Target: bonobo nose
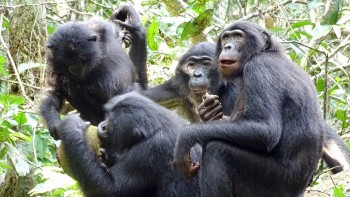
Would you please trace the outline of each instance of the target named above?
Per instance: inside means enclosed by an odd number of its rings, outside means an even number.
[[[193,76],[196,78],[198,78],[202,77],[202,72],[198,71],[195,71]]]
[[[227,50],[229,50],[233,49],[233,44],[232,43],[228,43],[224,45],[224,49]]]

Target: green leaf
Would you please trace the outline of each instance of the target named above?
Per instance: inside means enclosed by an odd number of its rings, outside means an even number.
[[[343,0],[334,0],[330,1],[329,9],[327,11],[323,16],[322,18],[321,25],[332,25],[336,24],[338,20],[341,13],[342,6],[343,2]]]
[[[0,94],[0,103],[8,107],[13,104],[18,105],[24,104],[25,102],[25,98],[18,96],[14,95]]]
[[[324,90],[324,84],[325,82],[323,78],[319,78],[317,79],[316,88],[318,92],[323,92]]]
[[[158,19],[153,19],[148,29],[147,36],[148,44],[152,50],[158,50],[159,45],[155,40],[155,38],[159,31],[159,27],[160,23]]]
[[[347,111],[342,110],[338,110],[337,109],[336,114],[337,119],[343,122],[347,119],[346,112]]]
[[[26,114],[22,112],[17,113],[19,114],[13,116],[14,120],[16,120],[18,124],[18,125],[22,125],[26,123],[27,121]]]
[[[24,64],[20,64],[18,67],[18,71],[20,74],[25,71],[33,68],[39,67],[43,67],[43,64],[37,63],[26,63]]]
[[[290,26],[294,29],[298,28],[309,25],[314,25],[314,23],[310,21],[301,21],[294,23]]]
[[[343,186],[338,186],[340,187],[334,187],[333,192],[333,196],[336,197],[346,197],[346,196],[343,191]]]
[[[189,38],[199,34],[202,33],[205,28],[209,25],[210,25],[211,19],[212,19],[213,9],[208,9],[203,12],[197,17],[188,22],[187,22],[181,35],[181,40],[185,40]]]

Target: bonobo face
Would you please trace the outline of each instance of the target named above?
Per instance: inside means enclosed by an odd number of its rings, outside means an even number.
[[[72,22],[63,25],[57,29],[55,33],[51,36],[47,43],[48,53],[47,58],[51,60],[54,65],[54,69],[59,72],[66,73],[70,76],[77,78],[84,78],[89,72],[93,68],[98,64],[101,54],[100,50],[98,48],[99,34],[91,29],[87,24],[83,23]]]
[[[207,56],[190,56],[185,63],[182,68],[183,72],[184,72],[189,75],[190,79],[189,80],[189,87],[192,93],[196,96],[200,96],[200,97],[205,94],[209,87],[209,75],[211,71],[211,70],[215,69],[215,65],[213,62],[212,58]]]
[[[241,60],[244,46],[245,46],[247,38],[246,34],[242,31],[237,29],[235,30],[227,31],[223,32],[220,38],[221,42],[221,46],[222,50],[219,56],[219,65],[220,63],[219,69],[221,73],[225,76],[233,76],[238,75],[242,72],[241,65]]]

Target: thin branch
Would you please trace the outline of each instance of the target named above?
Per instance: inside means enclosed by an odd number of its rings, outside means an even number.
[[[18,72],[17,67],[10,52],[8,47],[5,42],[1,33],[1,30],[0,33],[0,41],[6,51],[7,55],[9,59],[13,69],[15,73],[15,75],[19,83],[20,88],[23,95],[27,100],[31,106],[35,109],[37,109],[36,108],[33,102],[28,96],[25,91],[23,83]],[[4,15],[5,14],[1,13],[0,18],[0,24],[2,24],[2,22]]]
[[[68,1],[60,2],[61,3],[54,2],[50,2],[34,3],[29,3],[17,5],[12,5],[14,6],[8,5],[0,5],[0,8],[6,8],[15,9],[20,7],[31,6],[38,6],[52,4],[58,4],[63,3],[76,2],[76,0],[66,0]]]
[[[298,0],[294,1],[290,0],[285,0],[287,1],[282,2],[278,5],[273,5],[272,7],[268,8],[263,11],[259,9],[257,12],[253,13],[241,18],[241,19],[238,20],[250,20],[251,18],[259,16],[260,14],[264,14],[269,12],[275,9],[276,9],[277,6],[283,6],[290,3],[294,3],[307,4],[307,2],[302,0]]]
[[[338,46],[338,47],[333,50],[332,51],[329,55],[329,58],[332,58],[335,54],[348,45],[349,45],[350,33],[346,38],[342,40],[342,41]],[[324,60],[320,62],[317,66],[321,65],[325,63],[325,60]]]
[[[27,87],[38,90],[41,90],[41,88],[36,86],[31,85],[23,82],[22,84]],[[19,82],[17,81],[10,80],[8,79],[0,78],[0,80],[12,83],[19,84]]]

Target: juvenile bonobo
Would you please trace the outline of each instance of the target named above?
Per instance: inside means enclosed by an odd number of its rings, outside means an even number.
[[[111,99],[106,105],[107,116],[105,121],[99,125],[99,137],[106,152],[113,161],[108,161],[110,162],[108,167],[101,162],[90,148],[83,134],[88,125],[76,116],[68,116],[63,119],[58,127],[57,132],[66,150],[68,164],[73,176],[78,181],[83,192],[87,196],[109,196],[128,197],[132,196],[147,197],[200,197],[198,179],[189,180],[185,180],[177,170],[172,169],[171,163],[178,130],[186,124],[183,120],[178,118],[168,110],[136,92],[131,92]],[[193,148],[190,155],[197,159],[200,157],[200,150]]]
[[[201,42],[192,46],[180,59],[175,71],[175,75],[164,83],[144,91],[143,94],[166,107],[172,109],[176,109],[177,113],[178,113],[185,118],[193,122],[197,122],[200,121],[197,110],[197,106],[202,102],[202,96],[208,92],[212,92],[217,89],[219,75],[215,59],[215,44],[208,42]]]
[[[311,178],[321,156],[321,151],[325,127],[319,107],[317,93],[313,84],[308,75],[285,56],[277,43],[266,30],[253,23],[241,21],[231,25],[222,32],[218,39],[216,55],[219,62],[219,70],[222,75],[224,82],[238,80],[240,92],[230,119],[196,124],[187,126],[179,133],[174,155],[174,163],[185,176],[192,177],[196,174],[199,168],[199,163],[193,163],[189,157],[189,150],[197,143],[204,147],[201,162],[200,184],[201,196],[302,196]]]
[[[122,45],[122,39],[119,35],[120,31],[115,23],[105,21],[99,18],[94,18],[84,22],[69,22],[60,26],[49,39],[47,43],[47,57],[46,79],[47,87],[40,108],[40,112],[47,124],[51,135],[54,139],[58,139],[56,127],[61,121],[59,111],[62,107],[63,100],[67,100],[78,111],[83,119],[89,121],[95,126],[104,119],[104,112],[103,105],[111,98],[116,95],[122,94],[138,88],[138,75],[145,75],[141,73],[137,73],[133,62],[141,67],[146,65],[143,59],[131,58],[127,55]],[[131,18],[136,19],[139,17],[130,5],[123,5],[128,8],[122,9],[123,13],[127,9]],[[120,22],[140,28],[139,20],[126,20],[126,22]],[[145,43],[138,43],[133,41],[131,49],[145,45]],[[138,34],[145,34],[142,28]],[[147,87],[147,83],[142,85]],[[137,53],[143,53],[143,50]],[[141,68],[140,71],[145,70]]]

